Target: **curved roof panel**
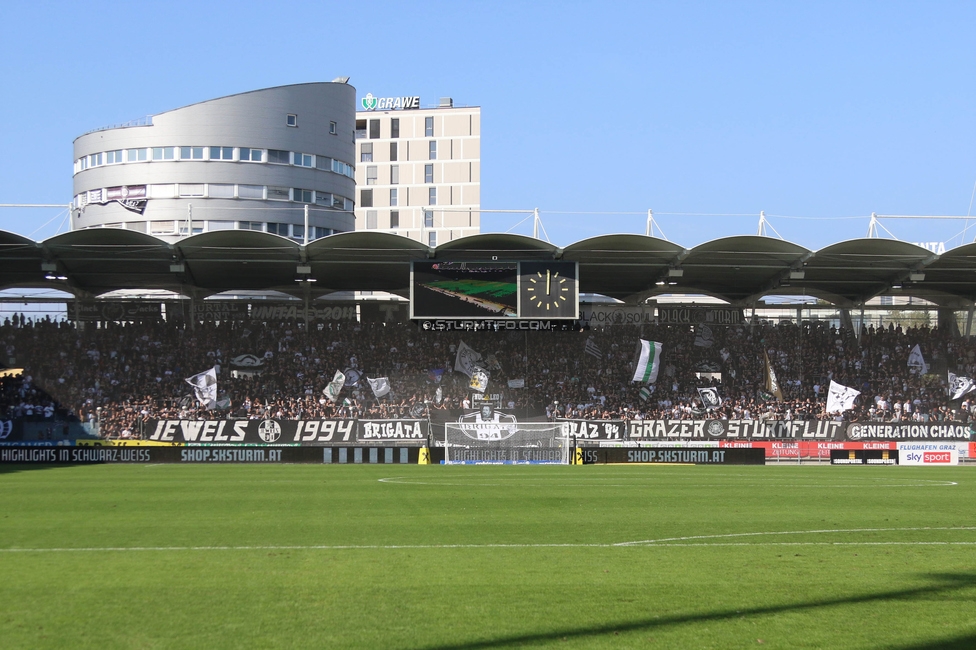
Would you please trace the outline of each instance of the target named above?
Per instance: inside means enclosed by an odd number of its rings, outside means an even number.
[[[686,250],[681,246],[665,240],[636,234],[613,234],[594,237],[574,243],[564,249],[563,260],[579,262],[580,292],[600,294],[623,300],[652,291],[668,269]]]
[[[736,236],[722,238],[704,243],[691,249],[680,265],[684,274],[672,280],[680,287],[689,291],[696,290],[734,302],[761,295],[775,288],[784,274],[804,260],[811,253],[808,249],[787,241],[760,236]]]
[[[611,234],[583,240],[561,249],[549,243],[516,234],[482,234],[451,241],[433,249],[405,237],[379,232],[346,232],[316,240],[304,246],[291,239],[257,231],[229,230],[195,235],[172,244],[143,233],[119,229],[100,228],[68,232],[39,243],[13,233],[0,231],[0,287],[52,286],[78,294],[98,295],[119,289],[159,289],[203,295],[225,291],[280,291],[293,295],[317,295],[334,291],[385,291],[404,294],[408,287],[411,262],[424,259],[459,260],[562,260],[578,262],[581,291],[632,301],[661,293],[708,294],[731,302],[748,303],[768,293],[815,295],[843,305],[857,304],[881,293],[913,295],[956,309],[976,301],[976,243],[958,247],[939,256],[911,243],[879,239],[858,239],[837,243],[814,252],[793,243],[762,236],[725,237],[688,250],[675,243],[643,235]],[[45,280],[48,275],[67,276],[67,281]],[[295,283],[309,276],[316,283]]]

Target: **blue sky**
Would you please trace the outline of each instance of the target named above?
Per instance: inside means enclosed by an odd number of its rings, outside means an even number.
[[[720,236],[755,233],[761,209],[782,237],[812,248],[867,234],[869,214],[967,215],[976,178],[976,3],[592,2],[325,2],[75,3],[6,1],[0,15],[0,68],[4,90],[0,107],[0,203],[67,203],[71,197],[71,141],[85,131],[223,95],[276,85],[350,77],[360,96],[420,95],[424,105],[450,95],[456,103],[482,106],[482,208],[489,209],[539,208],[550,239],[561,246],[596,234],[644,231],[646,209],[651,209],[670,240],[689,246]],[[951,247],[976,236],[975,221],[883,221],[900,240],[945,242]],[[0,228],[41,239],[55,234],[62,222],[57,210],[0,210]],[[515,215],[485,215],[483,230],[531,233],[531,222]]]

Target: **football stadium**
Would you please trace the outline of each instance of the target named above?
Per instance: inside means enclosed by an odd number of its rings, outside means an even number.
[[[170,242],[127,230],[89,228],[38,242],[10,233],[0,234],[0,284],[6,287],[49,286],[65,292],[62,318],[9,311],[0,326],[5,351],[0,439],[4,647],[329,647],[366,648],[643,647],[970,648],[976,645],[976,523],[972,517],[976,343],[970,335],[976,284],[972,244],[938,255],[913,244],[875,239],[842,242],[818,251],[764,236],[731,237],[688,248],[646,235],[606,235],[561,248],[521,235],[477,235],[433,247],[387,233],[341,232],[303,243],[267,232],[206,232]],[[817,296],[817,303],[785,308],[759,300],[772,294]],[[912,313],[871,302],[879,296],[915,297]]]

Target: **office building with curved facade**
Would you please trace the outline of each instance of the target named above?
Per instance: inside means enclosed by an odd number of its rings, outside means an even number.
[[[116,227],[147,233],[169,241],[200,232],[234,229],[260,230],[304,241],[355,229],[355,89],[343,80],[326,83],[307,83],[263,89],[210,100],[158,114],[143,121],[91,131],[74,141],[74,194],[71,228]]]

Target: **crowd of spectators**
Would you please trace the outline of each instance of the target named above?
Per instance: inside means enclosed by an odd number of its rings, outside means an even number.
[[[489,379],[486,394],[516,412],[552,418],[623,419],[836,419],[882,421],[970,420],[970,400],[947,402],[945,370],[976,376],[976,342],[931,328],[867,327],[860,335],[822,322],[776,324],[761,322],[732,327],[624,325],[578,331],[429,332],[407,323],[318,322],[307,331],[298,323],[223,322],[188,326],[163,322],[99,324],[13,318],[0,325],[0,346],[5,347],[7,365],[25,368],[21,380],[0,382],[0,407],[3,417],[72,415],[84,421],[98,422],[103,435],[118,437],[138,436],[146,420],[213,418],[289,419],[426,417],[440,410],[461,411],[474,406],[468,376],[454,370],[457,348],[462,341],[479,353]],[[640,338],[663,343],[659,380],[647,387],[631,380]],[[199,403],[185,378],[216,366],[219,402],[207,408]],[[839,413],[826,413],[827,388],[831,380],[860,391],[853,409]],[[697,388],[716,385],[724,403],[711,411],[702,407]],[[338,369],[347,373],[347,384],[334,402],[322,393]],[[766,390],[766,356],[779,381],[784,399],[774,399]],[[927,374],[908,368],[909,353],[918,344],[930,368]],[[392,391],[376,399],[366,379],[387,377]],[[242,355],[249,355],[250,364],[234,365]]]

